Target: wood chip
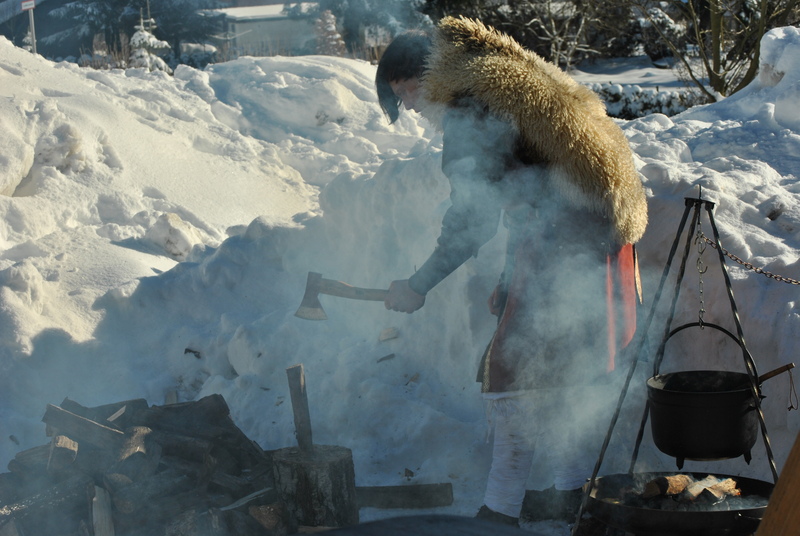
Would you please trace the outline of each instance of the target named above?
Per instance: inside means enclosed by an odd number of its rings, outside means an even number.
[[[379,336],[379,341],[382,342],[389,340],[394,339],[399,337],[399,330],[394,327],[384,329]]]

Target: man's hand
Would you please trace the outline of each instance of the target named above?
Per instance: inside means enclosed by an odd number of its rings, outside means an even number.
[[[387,309],[400,312],[411,313],[421,308],[425,302],[425,296],[417,293],[410,288],[407,280],[398,280],[391,283],[384,303]]]

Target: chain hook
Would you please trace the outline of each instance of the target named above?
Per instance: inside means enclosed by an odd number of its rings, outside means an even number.
[[[798,397],[791,369],[788,370],[789,376],[790,386],[789,401],[789,405],[787,409],[789,411],[798,409]]]

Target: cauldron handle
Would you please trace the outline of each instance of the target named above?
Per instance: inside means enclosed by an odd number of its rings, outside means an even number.
[[[692,322],[677,327],[670,331],[661,343],[657,351],[656,358],[654,362],[654,375],[659,375],[660,367],[664,355],[666,343],[672,336],[689,327],[700,327],[701,329],[708,327],[718,330],[727,335],[742,349],[749,368],[748,374],[751,374],[756,381],[758,380],[757,368],[753,359],[739,338],[726,329],[716,324],[705,322]]]
[[[795,367],[795,363],[789,363],[773,370],[763,374],[758,377],[758,383],[760,384],[767,380],[772,378],[782,373],[790,370]]]

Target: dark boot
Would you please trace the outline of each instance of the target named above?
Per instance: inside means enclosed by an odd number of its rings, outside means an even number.
[[[521,518],[527,521],[558,520],[574,523],[582,500],[583,490],[579,489],[566,491],[556,489],[552,487],[544,490],[527,490],[523,503]]]
[[[519,519],[517,518],[493,511],[485,505],[482,505],[475,517],[479,519],[483,519],[501,524],[519,527]]]
[[[609,534],[609,530],[608,526],[593,517],[585,514],[580,521],[576,530],[573,536],[606,536]]]

